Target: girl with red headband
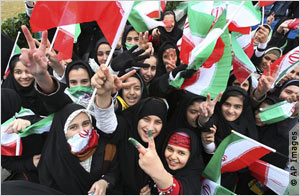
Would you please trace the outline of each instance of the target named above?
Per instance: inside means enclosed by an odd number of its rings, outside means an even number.
[[[136,147],[140,154],[139,157],[139,165],[152,179],[154,183],[151,190],[152,195],[156,193],[166,195],[180,195],[199,194],[201,185],[200,182],[201,174],[204,166],[201,154],[200,143],[196,134],[191,130],[184,128],[180,128],[170,132],[162,146],[162,151],[159,155],[156,150],[154,141],[150,129],[148,132],[148,148],[146,148],[132,138],[128,138]]]

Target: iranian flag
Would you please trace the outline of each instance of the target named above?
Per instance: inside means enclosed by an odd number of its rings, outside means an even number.
[[[248,79],[252,73],[254,73],[256,69],[255,67],[249,58],[241,47],[237,40],[234,36],[231,36],[231,40],[232,46],[234,53],[234,57],[232,62],[234,75],[235,75],[238,80],[242,83]]]
[[[70,88],[66,88],[64,92],[71,98],[73,102],[82,105],[87,105],[91,98],[94,89],[92,87],[84,86],[77,86]]]
[[[214,98],[221,92],[225,90],[231,67],[231,59],[232,61],[231,53],[231,49],[229,36],[229,32],[227,28],[225,30],[221,35],[220,38],[217,38],[220,32],[219,27],[225,26],[226,18],[224,17],[226,13],[225,11],[222,17],[219,18],[210,32],[215,35],[207,35],[207,41],[210,36],[213,37],[211,43],[204,41],[201,43],[210,43],[205,45],[206,47],[201,49],[201,51],[195,58],[199,58],[199,61],[204,61],[210,58],[209,55],[213,55],[215,54],[212,50],[212,45],[214,45],[216,39],[221,39],[222,43],[224,44],[224,48],[217,44],[213,50],[216,51],[220,49],[216,47],[221,47],[224,51],[219,61],[214,63],[209,67],[202,66],[199,64],[194,63],[188,66],[187,69],[191,69],[198,70],[191,78],[187,79],[182,78],[178,73],[174,80],[169,83],[176,88],[184,89],[195,94],[206,96],[208,92]],[[204,46],[197,46],[195,50],[200,48]]]
[[[35,32],[41,31],[57,27],[66,25],[82,23],[87,22],[96,21],[104,34],[113,49],[118,41],[124,27],[133,3],[132,1],[38,1],[35,5],[34,9],[30,18],[30,23],[32,31]]]
[[[135,1],[133,5],[132,9],[128,18],[128,20],[137,32],[145,32],[145,31],[153,29],[159,26],[165,26],[163,22],[161,21],[157,21],[154,19],[159,19],[161,14],[164,10],[165,9],[166,1]]]
[[[1,155],[10,156],[21,156],[23,147],[22,146],[21,138],[34,134],[40,134],[51,131],[50,130],[54,114],[52,114],[24,129],[19,133],[15,133],[9,134],[5,133],[4,131],[7,125],[12,122],[17,118],[13,117],[1,125]],[[32,115],[29,110],[25,109],[22,108],[18,115],[17,116],[19,117],[28,115]]]
[[[262,122],[264,122],[267,124],[271,124],[282,121],[290,117],[294,113],[296,105],[297,102],[294,102],[290,103],[286,101],[283,101],[260,109],[261,113],[259,113],[259,116]]]
[[[20,32],[19,30],[16,38],[16,39],[14,43],[13,49],[12,49],[10,57],[7,65],[6,66],[5,72],[4,73],[4,77],[7,77],[10,72],[9,67],[9,66],[11,59],[14,55],[21,54],[21,50],[17,44],[18,39],[20,34]]]
[[[234,195],[236,194],[227,189],[219,184],[216,183],[206,178],[202,178],[202,182],[200,195]]]
[[[57,56],[59,60],[64,60],[72,58],[73,48],[73,43],[76,42],[81,31],[80,28],[80,24],[70,24],[72,25],[67,25],[58,27],[57,30],[54,42],[54,49],[58,51],[58,55]]]
[[[251,170],[251,175],[271,189],[273,191],[279,195],[288,195],[289,193],[289,172],[263,161],[259,160],[257,160],[249,166],[250,172]]]
[[[242,135],[236,132],[233,132],[223,140],[210,160],[203,172],[203,176],[219,184],[221,180],[221,173],[234,172],[244,168],[250,165],[254,162],[272,151],[274,152],[276,151],[252,139]]]
[[[271,76],[278,65],[279,66],[278,68],[276,80],[274,82],[273,86],[274,86],[287,74],[291,71],[297,66],[299,66],[299,47],[297,47],[295,48],[274,62],[270,67],[271,71]],[[267,75],[267,70],[265,70],[263,74],[263,75]]]
[[[237,32],[231,32],[231,36],[235,38],[248,57],[251,58],[254,53],[254,49],[253,40],[251,36],[251,30],[248,30],[250,31],[246,34],[241,34]]]

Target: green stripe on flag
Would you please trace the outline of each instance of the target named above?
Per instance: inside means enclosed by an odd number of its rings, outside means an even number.
[[[21,50],[18,45],[16,45],[13,55],[21,54]]]
[[[86,94],[91,94],[93,93],[93,89],[92,87],[84,86],[76,86],[74,87],[65,89],[71,94],[71,95],[77,98],[78,98],[83,95]]]
[[[20,137],[25,137],[34,134],[41,134],[45,132],[49,132],[50,130],[50,129],[54,115],[55,114],[52,114],[48,116],[41,120],[36,123],[35,123],[21,131],[19,134]]]
[[[80,24],[76,24],[75,26],[75,30],[74,43],[76,43],[81,32],[81,29]]]
[[[128,20],[130,23],[134,28],[137,32],[144,32],[148,30],[148,27],[144,21],[142,17],[138,11],[138,10],[135,9],[135,6],[143,2],[137,1],[139,2],[134,2],[133,6],[130,13],[128,17]]]
[[[232,133],[224,139],[218,147],[213,156],[205,168],[202,175],[206,178],[207,178],[217,183],[220,183],[221,173],[222,159],[224,155],[224,153],[227,147],[231,144],[239,141],[244,139],[237,135]]]

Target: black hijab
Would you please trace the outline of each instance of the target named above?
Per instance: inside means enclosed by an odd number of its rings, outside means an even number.
[[[138,133],[137,127],[138,125],[138,121],[144,117],[150,115],[155,115],[162,119],[163,125],[161,131],[155,139],[156,149],[157,147],[157,152],[161,152],[161,145],[165,137],[165,125],[166,123],[167,107],[165,102],[159,99],[149,97],[142,100],[135,105],[130,107],[122,112],[122,113],[118,118],[118,125],[113,141],[118,144],[118,150],[120,167],[123,191],[123,194],[134,194],[136,195],[140,193],[141,188],[150,183],[150,178],[139,166],[138,162],[139,158],[139,154],[137,150],[128,140],[129,136],[133,138],[140,142],[143,146],[147,147],[147,143],[143,142]]]
[[[21,99],[19,95],[12,89],[6,88],[1,88],[1,124],[3,123],[15,115],[15,113],[20,111],[21,107]]]
[[[231,134],[231,130],[237,131],[238,132],[244,135],[256,140],[258,139],[258,135],[256,127],[253,113],[249,99],[246,91],[240,88],[241,87],[229,86],[225,91],[219,103],[217,103],[214,112],[214,114],[210,120],[206,125],[208,131],[210,126],[211,128],[214,123],[217,127],[217,131],[215,136],[216,140],[216,143],[219,144],[224,138],[230,134]],[[223,116],[222,111],[222,106],[227,99],[232,96],[237,97],[242,97],[243,101],[243,110],[239,117],[239,118],[232,122],[228,122]]]
[[[165,73],[167,73],[165,66],[163,62],[163,55],[164,51],[166,51],[167,49],[174,48],[176,50],[177,58],[176,65],[177,67],[180,63],[180,59],[179,55],[180,53],[176,45],[177,44],[175,44],[171,42],[164,42],[161,46],[158,52],[158,58],[157,71],[155,77],[158,77],[164,74]]]
[[[193,130],[196,134],[200,136],[200,133],[198,128],[193,127],[188,123],[187,118],[187,111],[188,107],[194,104],[194,102],[198,102],[205,101],[205,97],[197,95],[193,93],[186,91],[180,91],[181,95],[180,101],[178,105],[175,110],[175,111],[170,120],[168,123],[168,127],[167,130],[173,130],[180,127],[182,128],[186,128],[190,130]]]
[[[96,63],[100,66],[99,61],[98,63],[97,55],[98,47],[103,44],[106,44],[110,46],[109,42],[107,41],[105,37],[102,37],[102,38],[98,40],[95,46],[95,48],[92,54],[92,57]]]
[[[82,68],[82,69],[86,70],[88,74],[90,79],[91,79],[94,73],[88,63],[84,61],[80,60],[75,60],[77,61],[74,61],[67,66],[65,72],[65,77],[67,86],[70,87],[69,84],[69,74],[71,70],[76,69]]]
[[[131,31],[135,31],[135,30],[132,25],[127,25],[125,28],[125,29],[122,36],[122,45],[123,51],[127,51],[128,50],[125,44],[126,42],[126,38],[129,32]]]
[[[42,152],[38,167],[40,183],[49,187],[53,188],[66,194],[77,194],[86,195],[89,190],[95,181],[99,180],[102,174],[102,166],[103,162],[101,162],[102,157],[101,154],[104,148],[103,143],[101,143],[102,139],[99,136],[99,143],[96,151],[93,155],[90,173],[85,170],[80,164],[78,157],[70,153],[70,149],[65,136],[64,129],[65,124],[68,118],[73,112],[84,108],[84,107],[73,103],[67,105],[55,114],[50,130],[49,134]]]
[[[168,135],[165,140],[163,144],[162,150],[160,154],[161,159],[165,169],[171,174],[172,174],[179,183],[180,184],[182,189],[180,190],[179,195],[196,195],[200,193],[201,184],[200,181],[201,175],[204,168],[204,163],[202,157],[202,152],[201,143],[195,132],[189,129],[183,128],[177,128],[179,129],[172,130]],[[173,170],[169,169],[164,153],[166,148],[168,144],[169,139],[175,132],[182,132],[187,134],[190,138],[190,156],[188,160],[188,161],[184,167],[178,170]]]
[[[19,56],[21,55],[14,55],[11,60],[9,66],[10,72],[6,79],[3,83],[2,88],[7,88],[12,89],[20,96],[21,100],[21,106],[25,108],[31,109],[35,114],[42,115],[47,115],[49,114],[47,110],[34,87],[34,80],[31,85],[27,87],[23,87],[15,80],[14,75],[14,70],[15,66],[19,61],[20,63]]]
[[[163,20],[165,15],[172,15],[174,16],[174,20],[175,24],[173,30],[171,32],[167,32],[164,27],[160,26],[158,28],[160,32],[159,41],[162,44],[167,41],[171,42],[176,45],[178,40],[182,37],[183,33],[183,29],[182,31],[178,26],[176,19],[175,13],[174,12],[170,10],[166,10],[162,15],[161,20]]]

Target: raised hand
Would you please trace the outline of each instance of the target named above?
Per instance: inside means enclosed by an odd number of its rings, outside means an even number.
[[[139,34],[139,48],[145,50],[145,52],[141,54],[143,55],[150,54],[148,55],[153,55],[154,51],[154,49],[152,45],[152,42],[148,42],[149,34],[149,32],[147,31],[143,34],[141,31]]]
[[[266,75],[262,75],[259,80],[258,83],[258,85],[254,92],[254,95],[257,100],[258,100],[262,97],[271,89],[274,82],[277,76],[278,66],[278,64],[275,68],[271,76],[270,65],[267,70]]]
[[[153,40],[155,40],[160,36],[160,32],[158,28],[155,28],[152,32],[152,36]]]
[[[140,195],[151,195],[151,190],[148,184],[147,185],[143,187],[140,191]]]
[[[267,42],[270,31],[269,29],[263,26],[260,26],[258,31],[257,32],[258,39],[259,43],[265,43]]]
[[[201,132],[201,137],[202,141],[204,144],[208,144],[214,142],[215,140],[215,135],[217,128],[214,124],[213,127],[211,127],[209,132]]]
[[[3,131],[6,132],[8,134],[14,133],[18,133],[22,130],[26,128],[31,125],[31,122],[28,120],[21,119],[17,119],[7,125],[5,130]]]
[[[148,148],[146,148],[139,143],[139,142],[132,138],[129,138],[129,141],[136,147],[140,154],[139,155],[139,165],[144,171],[146,173],[152,178],[157,185],[159,187],[163,189],[171,186],[173,181],[172,175],[167,172],[164,167],[156,151],[155,144],[151,130],[148,130]]]
[[[206,101],[202,102],[200,105],[200,113],[199,120],[200,124],[204,125],[209,119],[212,116],[214,112],[215,106],[219,99],[222,97],[223,93],[222,92],[218,94],[219,95],[214,98],[216,99],[211,100],[211,97],[209,93],[208,92]]]
[[[109,71],[108,67],[107,67],[103,64],[101,64],[97,71],[94,75],[91,80],[91,85],[95,88],[97,88],[97,95],[109,94],[110,95],[113,89],[113,87],[114,79],[112,75]]]
[[[116,93],[116,92],[125,87],[129,87],[130,86],[135,85],[135,82],[123,82],[126,80],[130,77],[136,73],[136,70],[131,70],[131,71],[127,73],[120,77],[116,76],[117,75],[113,75],[114,82],[113,91],[112,89],[112,94]]]

